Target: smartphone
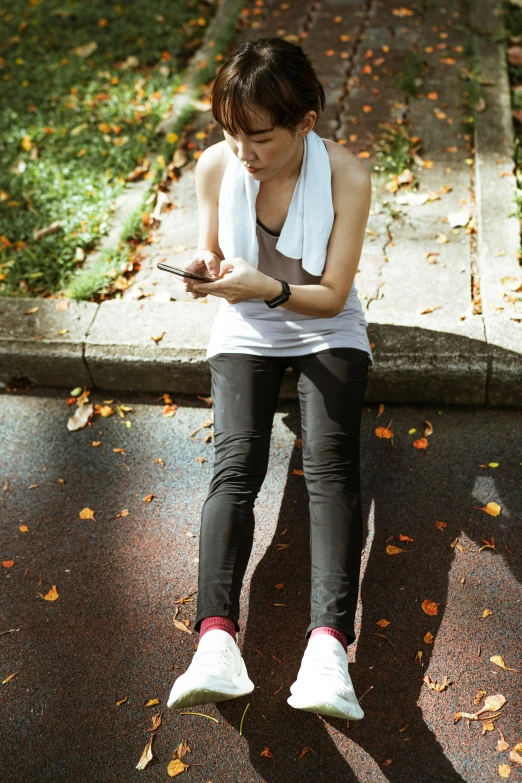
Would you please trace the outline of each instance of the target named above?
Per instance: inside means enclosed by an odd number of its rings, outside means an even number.
[[[215,282],[215,279],[204,276],[198,275],[194,273],[183,270],[179,268],[168,265],[162,262],[158,262],[157,267],[161,270],[173,273],[182,277],[198,280],[206,282]]]

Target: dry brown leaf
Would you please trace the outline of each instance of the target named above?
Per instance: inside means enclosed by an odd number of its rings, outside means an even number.
[[[445,690],[448,686],[452,684],[451,679],[446,676],[444,676],[443,682],[440,684],[433,680],[426,674],[423,679],[426,685],[431,689],[439,693]]]
[[[496,748],[498,752],[501,752],[506,750],[509,749],[509,744],[506,742],[502,733],[499,728],[499,730],[500,738],[497,743],[497,747]]]
[[[268,747],[265,747],[263,751],[260,754],[260,756],[270,758],[274,758],[273,754],[271,752]]]
[[[144,731],[146,733],[157,730],[160,727],[161,723],[161,713],[156,713],[158,714],[153,715],[151,719],[152,721],[152,726]]]
[[[425,635],[424,638],[424,642],[428,644],[429,644],[433,643],[434,637],[431,633],[431,632],[428,631]]]
[[[498,694],[487,697],[482,708],[474,714],[462,712],[455,713],[454,722],[458,722],[463,717],[473,720],[478,720],[480,715],[485,712],[496,712],[501,709],[507,700],[502,694]]]
[[[77,409],[73,416],[68,419],[67,425],[68,431],[74,431],[84,427],[92,415],[94,408],[92,404],[88,403],[82,403]]]
[[[388,544],[386,547],[386,553],[390,555],[398,554],[402,552],[406,552],[409,550],[402,549],[398,547]]]
[[[499,655],[495,655],[490,657],[490,661],[497,665],[506,670],[513,671],[519,671],[517,670],[506,666],[503,657]]]
[[[385,619],[378,620],[376,624],[381,627],[385,627],[390,624],[390,621],[389,621]]]
[[[435,524],[438,529],[443,530],[447,527],[447,523],[442,521],[436,521]]]
[[[192,635],[193,631],[191,629],[187,628],[185,624],[184,623],[173,618],[173,622],[176,628],[185,632]]]
[[[136,769],[143,770],[147,765],[153,758],[152,751],[152,742],[155,735],[153,734],[149,739],[144,749],[140,759],[137,765],[136,764]]]

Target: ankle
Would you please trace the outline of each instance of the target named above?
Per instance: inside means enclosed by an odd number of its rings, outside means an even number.
[[[332,636],[338,640],[343,646],[346,653],[347,651],[347,635],[343,632],[337,629],[327,626],[320,626],[313,629],[311,633],[309,638],[321,634],[326,634]]]
[[[199,639],[200,640],[206,632],[215,629],[223,630],[229,633],[236,642],[236,629],[234,621],[227,617],[219,616],[210,616],[203,619],[200,626]]]

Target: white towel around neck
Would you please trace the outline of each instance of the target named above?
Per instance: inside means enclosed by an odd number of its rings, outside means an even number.
[[[323,141],[313,129],[304,139],[304,152],[301,170],[294,191],[286,219],[276,245],[277,251],[291,258],[302,259],[302,268],[311,275],[321,276],[325,265],[327,248],[334,220],[334,214],[331,183],[331,169],[328,152]],[[241,257],[256,268],[258,267],[258,252],[256,202],[261,182],[253,178],[235,154],[231,156],[224,173],[220,190],[218,212],[218,243],[226,259]]]

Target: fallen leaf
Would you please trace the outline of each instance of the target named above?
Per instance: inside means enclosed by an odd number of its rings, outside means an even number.
[[[141,499],[144,502],[151,502],[152,499],[156,497],[154,494],[150,494]]]
[[[482,616],[481,616],[482,618],[486,618],[492,614],[491,610],[487,609],[484,609]]]
[[[92,403],[84,403],[78,407],[73,416],[68,419],[67,425],[68,431],[75,431],[85,426],[92,415],[94,409]]]
[[[157,713],[156,715],[152,716],[151,721],[152,719],[152,726],[149,728],[144,730],[145,732],[146,733],[157,730],[160,727],[161,723],[161,713]]]
[[[509,757],[511,761],[513,761],[518,764],[522,765],[522,755],[518,753],[514,748],[510,753]]]
[[[184,764],[184,762],[177,758],[171,761],[168,765],[167,770],[169,776],[173,777],[178,775],[184,772],[186,768],[191,765]]]
[[[273,754],[271,752],[268,747],[265,747],[263,751],[260,754],[261,757],[274,758]]]
[[[419,449],[427,449],[429,444],[427,439],[423,437],[418,439],[414,441],[412,445],[416,448]]]
[[[13,678],[17,676],[18,672],[14,673],[13,673],[7,677],[7,678],[2,681],[2,684],[5,684],[12,680]]]
[[[390,624],[390,621],[389,621],[385,619],[382,619],[378,621],[377,620],[376,624],[381,627],[385,627]]]
[[[508,765],[504,764],[500,764],[498,768],[498,772],[500,777],[504,778],[508,778],[510,777],[511,767]]]
[[[517,670],[506,666],[506,665],[502,656],[498,655],[495,655],[490,657],[490,661],[502,668],[506,670],[513,671],[519,671]]]
[[[501,709],[507,700],[502,694],[497,694],[489,697],[485,700],[484,705],[479,711],[473,714],[462,712],[458,712],[454,717],[454,723],[458,722],[463,717],[473,720],[478,720],[480,715],[485,712],[496,712]]]
[[[165,334],[165,330],[158,335],[156,336],[151,336],[150,340],[151,339],[157,343],[162,340],[162,339]]]
[[[484,507],[473,507],[479,510],[483,510],[490,515],[495,517],[499,515],[501,511],[501,506],[494,502],[490,502]]]
[[[424,642],[428,644],[434,643],[433,642],[434,638],[432,634],[428,631],[425,635],[424,638]]]
[[[163,407],[163,415],[166,417],[172,417],[176,414],[178,407],[178,405],[174,404],[168,404]]]
[[[502,733],[499,728],[499,732],[501,739],[498,740],[497,745],[497,751],[501,752],[506,750],[509,749],[509,744],[506,742]]]
[[[114,517],[112,518],[116,519],[119,518],[126,517],[129,513],[128,509],[124,509],[118,514]]]
[[[447,527],[447,523],[442,521],[436,521],[435,524],[438,529],[443,530]]]
[[[400,533],[398,537],[400,541],[413,542],[414,540],[414,539],[408,536],[401,534]]]
[[[86,507],[79,512],[79,517],[84,520],[89,519],[95,519],[94,514],[96,513],[91,509],[87,507]]]
[[[193,631],[191,629],[187,628],[185,624],[180,621],[176,620],[178,619],[173,618],[173,622],[176,628],[185,632],[192,635]]]
[[[99,407],[97,411],[101,416],[106,418],[109,417],[115,413],[114,409],[110,406],[108,405],[104,405]]]
[[[144,749],[141,757],[137,765],[136,764],[136,769],[143,770],[147,765],[153,758],[152,751],[152,742],[155,735],[153,734],[149,739]]]
[[[386,553],[390,555],[398,554],[399,553],[409,551],[389,544],[386,547]]]
[[[83,58],[90,57],[93,52],[97,49],[98,45],[96,41],[92,41],[80,46],[78,46],[73,49],[72,52]]]
[[[45,596],[43,596],[44,600],[53,601],[57,599],[58,599],[59,595],[56,588],[56,585],[52,585],[52,587]]]
[[[150,699],[142,706],[146,707],[153,706],[160,703],[158,699],[156,698],[152,698],[154,699]]]
[[[3,567],[9,568],[10,567],[14,566],[14,560],[6,560],[2,562]]]
[[[429,615],[433,616],[438,614],[438,607],[441,603],[436,603],[429,599],[425,599],[422,604],[422,608],[425,613]]]
[[[439,693],[445,690],[452,683],[451,679],[446,676],[445,675],[443,681],[440,685],[436,681],[432,681],[427,673],[423,679],[426,685],[431,689]]]

